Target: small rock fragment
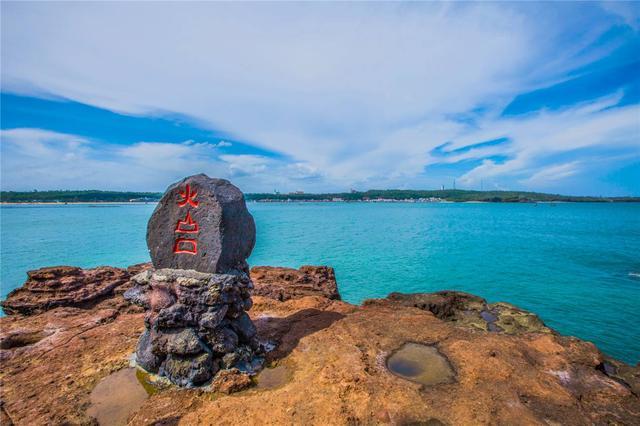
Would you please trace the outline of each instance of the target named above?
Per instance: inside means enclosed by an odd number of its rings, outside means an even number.
[[[211,385],[211,391],[229,394],[243,390],[251,386],[252,382],[249,374],[241,372],[240,370],[233,368],[234,369],[223,370],[216,376]]]
[[[213,362],[213,358],[210,353],[205,352],[194,356],[185,356],[169,354],[160,367],[159,374],[166,377],[174,383],[180,386],[189,387],[197,386],[202,384],[209,380],[218,370],[217,364]]]

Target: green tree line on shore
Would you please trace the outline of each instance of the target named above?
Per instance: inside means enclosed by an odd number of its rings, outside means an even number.
[[[52,202],[50,203],[61,202],[119,202],[142,201],[158,201],[163,193],[147,192],[127,192],[111,191],[89,190],[59,190],[57,191],[37,191],[25,192],[3,191],[0,194],[0,200],[5,203]]]
[[[478,191],[446,189],[442,190],[395,190],[370,190],[361,192],[329,193],[289,193],[285,194],[275,193],[246,193],[246,199],[250,201],[329,201],[333,200],[354,201],[362,201],[382,199],[402,201],[435,198],[447,201],[460,202],[478,201],[487,202],[634,202],[640,202],[640,197],[611,197],[573,196],[532,192],[512,191]],[[0,192],[0,200],[4,203],[22,203],[39,202],[62,203],[85,202],[151,202],[158,201],[163,193],[155,192],[129,192],[86,190],[65,190],[63,191],[36,191],[26,192],[4,191]]]
[[[576,196],[517,191],[480,191],[447,189],[443,190],[395,190],[370,190],[362,192],[319,194],[294,193],[288,194],[247,194],[247,200],[265,201],[269,200],[278,201],[317,201],[339,199],[346,201],[357,201],[383,199],[400,200],[411,200],[437,198],[447,201],[458,202],[480,201],[485,202],[549,202],[553,201],[564,202],[605,202],[640,201],[640,197],[610,197]]]

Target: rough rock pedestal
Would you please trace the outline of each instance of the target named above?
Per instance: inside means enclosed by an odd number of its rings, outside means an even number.
[[[263,358],[258,355],[260,346],[256,336],[256,329],[246,312],[252,305],[250,294],[253,285],[248,275],[243,272],[232,274],[215,274],[173,269],[162,269],[153,271],[145,271],[133,277],[135,285],[125,293],[125,297],[132,302],[148,309],[145,319],[145,331],[139,341],[136,352],[137,364],[148,371],[165,377],[177,385],[190,387],[205,384],[221,369],[237,368],[251,374],[261,368]]]
[[[209,178],[205,175],[196,175],[185,179],[169,187],[156,208],[148,224],[147,241],[155,270],[145,271],[133,277],[134,286],[123,295],[130,301],[147,309],[144,332],[139,341],[136,352],[137,364],[148,371],[165,377],[175,384],[188,387],[203,385],[208,382],[221,370],[235,369],[247,374],[253,374],[261,368],[263,360],[254,325],[246,312],[252,305],[250,292],[253,287],[246,262],[255,242],[255,225],[252,217],[246,208],[242,192],[226,180]]]

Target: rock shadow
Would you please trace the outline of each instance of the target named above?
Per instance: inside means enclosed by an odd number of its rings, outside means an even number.
[[[335,312],[309,308],[297,312],[286,317],[264,317],[255,319],[254,322],[258,330],[259,339],[263,342],[271,342],[275,344],[275,349],[267,353],[267,361],[270,362],[286,357],[297,345],[302,338],[329,327],[335,322],[345,317],[345,315]]]
[[[32,345],[49,336],[52,333],[47,333],[42,330],[14,330],[0,336],[0,349],[12,349]]]
[[[179,424],[181,417],[179,416],[172,416],[170,417],[166,417],[156,421],[156,422],[152,424],[155,426],[176,426]]]

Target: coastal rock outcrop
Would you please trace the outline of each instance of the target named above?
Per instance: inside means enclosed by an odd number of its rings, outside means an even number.
[[[54,266],[27,272],[28,279],[23,286],[10,292],[6,299],[0,303],[5,314],[22,314],[27,315],[40,313],[53,308],[64,306],[87,307],[106,297],[112,295],[115,289],[128,283],[130,276],[130,272],[126,270],[107,266],[84,270],[80,268],[71,266]]]
[[[225,273],[233,269],[248,272],[247,260],[255,244],[255,223],[245,204],[243,192],[226,180],[211,178],[203,174],[191,176],[173,184],[167,189],[154,211],[148,223],[147,234],[147,243],[152,262],[156,269],[166,268],[192,270],[209,273]]]
[[[281,301],[313,295],[320,295],[333,300],[341,300],[333,268],[325,266],[311,266],[307,265],[296,269],[280,267],[260,266],[253,267],[251,270],[251,277],[254,283],[254,287],[253,294],[270,298]]]
[[[518,334],[535,332],[552,334],[553,330],[547,327],[538,316],[507,303],[501,302],[490,304],[483,298],[467,293],[456,291],[440,291],[432,293],[415,293],[411,294],[397,293],[391,293],[384,299],[371,299],[363,301],[363,305],[383,305],[412,307],[431,312],[441,320],[452,322],[457,326],[472,329],[494,332],[503,332],[509,334]]]
[[[151,395],[129,410],[129,425],[170,424],[288,424],[331,425],[375,424],[434,424],[455,425],[478,424],[585,425],[599,424],[637,425],[640,412],[637,381],[640,367],[628,365],[603,355],[593,344],[571,337],[526,327],[511,335],[508,330],[489,332],[486,324],[469,325],[453,320],[467,309],[481,312],[485,309],[483,299],[451,292],[432,294],[396,295],[357,306],[316,294],[282,300],[254,295],[251,313],[258,339],[270,345],[265,356],[271,367],[252,379],[239,369],[230,369],[212,379],[213,396],[201,389],[178,389],[174,386],[157,386],[149,375],[139,375],[140,383]],[[0,341],[9,342],[0,348],[1,424],[96,424],[87,411],[92,401],[90,392],[128,366],[145,326],[145,312],[128,303],[118,290],[88,307],[61,306],[28,316],[17,312],[0,319]],[[409,341],[433,347],[448,361],[455,377],[450,381],[428,386],[395,375],[387,369],[387,360]],[[173,336],[189,351],[196,347],[191,331]],[[159,307],[174,299],[164,294],[152,303]],[[172,337],[161,344],[174,345]],[[275,383],[269,383],[268,377],[277,377]],[[246,388],[255,381],[259,386]]]

